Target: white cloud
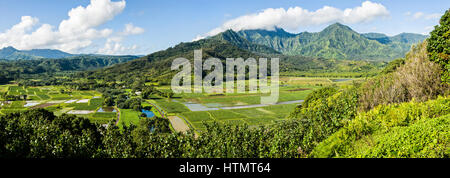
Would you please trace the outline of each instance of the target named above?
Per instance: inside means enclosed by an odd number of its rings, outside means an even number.
[[[113,30],[108,28],[102,29],[95,29],[111,20],[123,11],[126,5],[125,0],[118,1],[104,0],[90,0],[90,4],[85,7],[81,6],[71,9],[68,13],[68,18],[62,21],[57,28],[54,27],[48,24],[43,24],[33,31],[39,21],[36,17],[24,16],[21,18],[21,22],[15,25],[11,28],[2,33],[0,31],[0,48],[8,46],[13,46],[19,49],[24,49],[47,48],[58,49],[69,52],[76,53],[92,44],[94,40],[108,38],[113,34]],[[143,29],[139,27],[136,27],[131,24],[127,24],[124,33],[121,37],[129,35],[143,33]]]
[[[334,7],[326,6],[315,11],[311,11],[298,7],[292,7],[287,9],[281,8],[274,9],[270,8],[264,10],[258,13],[246,15],[227,21],[221,26],[212,30],[204,35],[198,36],[195,40],[201,39],[210,36],[215,35],[226,30],[231,29],[236,31],[248,29],[262,29],[273,30],[275,26],[277,26],[289,30],[294,31],[301,27],[325,24],[335,22],[341,22],[349,24],[368,22],[380,17],[385,17],[389,16],[389,12],[382,4],[366,1],[361,4],[363,5],[353,8],[349,8],[342,10]]]
[[[127,36],[131,35],[135,35],[144,33],[145,31],[143,28],[137,27],[130,23],[131,24],[126,24],[124,30],[120,32],[115,35],[108,38],[105,43],[104,47],[98,50],[98,53],[105,54],[113,55],[126,54],[133,54],[138,48],[138,46],[136,45],[129,46],[125,46],[122,44],[122,40]]]
[[[426,20],[439,19],[443,14],[438,13],[434,13],[428,14],[421,12],[417,12],[413,14],[412,13],[408,13],[404,15],[411,16],[415,19],[424,19]]]
[[[135,35],[144,33],[146,31],[143,28],[137,27],[130,23],[131,24],[126,24],[125,26],[125,30],[123,31],[123,35],[127,36],[128,35]]]
[[[108,38],[106,42],[104,47],[98,50],[98,53],[103,54],[113,55],[126,54],[131,54],[139,47],[136,45],[128,46],[124,46],[121,44],[121,40],[117,41],[117,39],[112,38]]]

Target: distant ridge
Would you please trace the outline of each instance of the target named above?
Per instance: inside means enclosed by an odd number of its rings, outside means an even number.
[[[42,49],[22,50],[18,50],[13,47],[10,47],[12,46],[1,49],[0,50],[0,59],[13,60],[32,60],[45,58],[54,59],[75,56],[75,55],[64,52],[59,50],[49,49]]]
[[[88,56],[97,57],[127,57],[136,58],[143,57],[143,55],[116,55],[94,54],[72,54],[58,50],[52,49],[38,49],[26,50],[22,50],[14,49],[16,48],[9,46],[11,47],[6,47],[2,49],[0,49],[0,60],[7,60],[11,61],[16,60],[28,60],[49,59],[60,59],[64,58],[83,57],[90,57]]]

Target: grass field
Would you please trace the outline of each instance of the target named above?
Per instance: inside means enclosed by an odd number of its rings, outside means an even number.
[[[113,112],[97,112],[93,114],[91,114],[91,117],[89,117],[91,120],[97,123],[104,124],[108,123],[109,121],[116,120],[117,118],[117,113]]]
[[[182,104],[178,102],[172,101],[171,101],[168,99],[156,99],[151,101],[152,102],[153,102],[159,106],[163,108],[164,108],[165,111],[169,113],[179,113],[191,111]]]
[[[206,107],[219,107],[240,106],[261,104],[261,96],[265,96],[265,94],[256,93],[222,93],[217,94],[195,93],[175,94],[175,101],[165,99],[155,100],[154,102],[170,113],[175,113],[184,118],[197,130],[204,130],[203,122],[207,123],[216,121],[228,124],[247,124],[252,127],[265,126],[281,122],[287,118],[298,104],[293,104],[271,105],[262,107],[226,110],[198,111],[191,111],[182,104],[187,102],[200,104]],[[338,85],[347,85],[355,79],[346,80],[342,82],[334,82],[340,80],[335,80],[327,78],[299,77],[280,77],[279,102],[304,100],[313,90],[321,88],[325,86]],[[159,89],[170,89],[170,86],[160,86]]]
[[[278,105],[268,106],[256,108],[251,108],[228,110],[200,111],[192,112],[186,112],[179,114],[186,119],[195,129],[200,131],[204,130],[203,122],[209,123],[215,121],[227,124],[233,124],[231,125],[242,124],[246,124],[252,127],[255,127],[265,125],[265,126],[269,125],[274,124],[278,121],[286,119],[289,114],[293,111],[297,104],[287,104],[283,105]]]
[[[97,92],[93,91],[68,91],[64,87],[58,86],[32,87],[27,87],[12,85],[0,85],[0,90],[9,94],[20,95],[27,95],[27,99],[35,102],[39,102],[40,104],[33,108],[44,108],[55,113],[56,115],[60,115],[67,112],[71,110],[95,110],[101,107],[103,101],[102,98],[92,98],[95,96],[101,96],[101,94]],[[24,107],[27,101],[13,101],[1,107],[0,113],[9,113],[17,111],[22,111],[26,110],[31,109],[31,107]],[[90,99],[89,103],[64,103],[65,101],[70,100],[79,100],[82,99]],[[86,117],[94,119],[97,118],[92,115],[86,115]],[[101,120],[107,117],[97,117],[102,119],[96,119]],[[62,90],[66,90],[63,94]],[[112,117],[108,117],[108,121]],[[53,102],[60,102],[57,104]]]
[[[120,120],[118,125],[120,128],[124,126],[124,125],[128,126],[132,123],[136,125],[139,123],[139,116],[141,113],[142,112],[135,111],[131,109],[121,109],[120,111],[121,115],[120,116]]]

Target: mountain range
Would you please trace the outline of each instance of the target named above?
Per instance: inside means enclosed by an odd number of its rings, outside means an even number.
[[[320,57],[330,59],[365,60],[373,60],[390,61],[404,56],[410,49],[412,45],[424,40],[429,36],[418,34],[408,33],[404,33],[394,36],[389,36],[379,33],[367,33],[361,34],[353,30],[349,27],[339,23],[335,23],[321,31],[316,33],[304,32],[296,34],[290,33],[281,28],[275,28],[275,30],[244,30],[236,32],[231,30],[228,30],[219,34],[208,38],[221,41],[227,41],[233,45],[245,50],[260,54],[280,54],[290,56],[294,56],[299,55],[307,57]],[[26,60],[40,59],[45,58],[54,59],[78,56],[57,50],[47,49],[19,50],[12,47],[7,47],[0,50],[0,59],[13,60],[21,59]]]
[[[21,59],[34,59],[63,58],[70,62],[72,66],[79,66],[83,69],[98,69],[80,73],[80,77],[90,77],[106,79],[116,79],[120,81],[126,81],[133,78],[168,82],[176,72],[170,69],[173,60],[180,57],[193,60],[194,50],[203,49],[203,60],[212,57],[221,59],[241,57],[245,59],[251,57],[257,59],[261,57],[268,58],[275,57],[280,58],[280,71],[285,73],[300,72],[307,75],[318,73],[328,73],[341,74],[350,73],[358,75],[371,75],[389,61],[403,57],[413,44],[425,40],[428,36],[416,34],[404,33],[394,36],[389,36],[379,33],[373,33],[359,34],[347,26],[337,23],[327,27],[323,31],[314,33],[305,32],[297,34],[292,34],[280,28],[273,30],[245,30],[236,32],[228,30],[217,35],[196,41],[183,43],[142,57],[134,56],[125,56],[119,60],[103,55],[75,55],[56,50],[19,50],[9,47],[0,50],[0,59],[14,60]],[[50,61],[56,66],[69,66],[67,62]],[[54,71],[77,70],[72,68],[62,67]],[[51,71],[51,68],[44,71]]]
[[[123,57],[128,58],[126,57],[136,58],[143,57],[143,55],[113,55],[91,54],[72,54],[58,50],[54,49],[38,49],[26,50],[22,50],[14,49],[16,48],[9,46],[11,47],[6,47],[2,49],[0,49],[0,60],[7,60],[11,61],[18,60],[27,60],[50,59],[57,59],[79,57],[87,57],[104,58],[106,59],[118,57]]]
[[[272,31],[266,30],[246,30],[235,32],[229,30],[217,36],[238,36],[252,43],[269,47],[285,55],[301,55],[309,57],[322,57],[332,59],[365,60],[381,60],[388,61],[402,57],[409,51],[412,45],[424,40],[429,36],[419,34],[405,33],[390,37],[380,33],[372,33],[360,34],[348,27],[339,23],[336,23],[329,26],[320,32],[315,33],[305,32],[297,34],[289,33],[279,27]],[[236,38],[231,38],[227,40],[237,45],[242,44],[237,42]],[[259,52],[257,50],[252,51]]]

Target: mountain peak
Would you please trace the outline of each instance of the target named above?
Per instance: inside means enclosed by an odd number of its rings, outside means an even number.
[[[239,39],[240,38],[238,34],[234,31],[231,29],[229,29],[216,35],[209,38],[224,40],[228,41],[231,40]]]
[[[287,32],[282,28],[277,26],[276,26],[274,28],[275,32],[282,33],[289,33]]]
[[[323,30],[323,31],[338,30],[336,29],[348,30],[353,31],[350,27],[342,24],[338,22],[335,23],[331,25],[330,25]]]
[[[11,46],[7,46],[9,47],[5,47],[1,49],[0,50],[1,50],[4,51],[2,50],[14,51],[18,51],[18,50]]]
[[[0,58],[5,58],[5,57],[10,55],[18,51],[18,50],[10,46],[9,46],[7,47],[6,47],[2,49],[0,49]]]

